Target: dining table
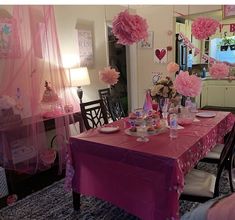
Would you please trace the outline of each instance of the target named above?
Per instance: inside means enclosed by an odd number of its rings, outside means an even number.
[[[91,129],[76,136],[70,137],[70,145],[71,165],[67,171],[71,175],[66,177],[71,183],[73,194],[73,202],[75,210],[80,208],[80,194],[94,196],[100,199],[107,201],[142,219],[150,220],[175,219],[179,219],[179,198],[184,186],[184,176],[219,142],[223,142],[223,138],[232,128],[234,121],[234,117],[231,112],[214,111],[207,118],[202,115],[194,120],[191,124],[186,125],[181,129],[177,129],[177,138],[170,138],[168,127],[161,132],[148,136],[149,142],[138,142],[137,137],[128,133],[129,125],[127,117],[104,126],[119,127],[115,132],[102,133],[100,128]]]

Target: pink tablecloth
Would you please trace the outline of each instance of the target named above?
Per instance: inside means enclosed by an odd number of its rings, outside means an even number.
[[[119,132],[111,134],[102,134],[96,129],[90,130],[76,137],[72,137],[70,141],[72,160],[72,164],[75,172],[72,183],[73,190],[87,195],[92,195],[110,202],[143,219],[178,219],[179,215],[178,211],[179,207],[178,199],[183,188],[184,180],[184,176],[213,146],[217,141],[221,141],[223,137],[231,128],[234,120],[232,114],[227,112],[218,112],[215,118],[200,118],[200,121],[187,126],[183,129],[178,131],[178,139],[169,139],[169,130],[162,134],[150,136],[150,141],[146,143],[137,142],[135,137],[129,136],[124,133],[125,127],[125,121],[123,120],[113,123],[121,128]]]

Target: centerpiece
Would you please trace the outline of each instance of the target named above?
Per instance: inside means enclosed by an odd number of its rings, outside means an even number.
[[[187,71],[180,71],[179,75],[176,78],[174,82],[174,87],[178,93],[186,97],[187,97],[186,102],[187,103],[188,101],[189,105],[188,103],[185,107],[182,107],[178,116],[178,123],[182,125],[191,124],[193,121],[195,117],[195,112],[192,111],[191,98],[193,98],[199,95],[201,95],[200,94],[202,87],[202,82],[200,78],[195,75],[189,75],[189,72]]]
[[[169,100],[174,98],[177,96],[177,92],[174,86],[172,79],[168,76],[167,76],[163,78],[154,83],[150,90],[152,99],[156,101],[158,104],[159,111],[161,112],[163,111],[163,107],[165,103],[169,102]]]

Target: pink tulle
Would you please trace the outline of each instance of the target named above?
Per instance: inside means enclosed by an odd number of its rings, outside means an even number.
[[[197,39],[201,40],[206,39],[215,33],[220,24],[217,20],[210,18],[202,17],[198,17],[192,24],[192,35]]]
[[[170,62],[167,66],[167,72],[170,73],[174,73],[179,70],[179,65],[178,64],[174,62]]]
[[[220,78],[227,77],[229,73],[229,66],[227,64],[223,63],[214,63],[209,69],[209,71],[210,75],[214,78]]]
[[[110,85],[114,85],[118,82],[119,74],[121,74],[114,69],[115,68],[105,67],[107,68],[103,68],[105,69],[99,72],[99,79],[105,83],[109,84]]]
[[[114,18],[113,23],[113,33],[118,39],[118,43],[125,45],[129,45],[138,42],[138,41],[147,39],[148,35],[147,31],[148,27],[146,20],[141,17],[137,15],[130,15],[127,9],[124,12],[120,12],[117,17]]]
[[[179,75],[176,78],[174,82],[174,86],[178,93],[179,93],[185,96],[194,97],[199,95],[201,91],[202,87],[202,83],[201,79],[194,75],[189,75],[188,71],[182,72],[184,71],[180,71]]]

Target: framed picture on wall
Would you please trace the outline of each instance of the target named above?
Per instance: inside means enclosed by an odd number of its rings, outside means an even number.
[[[139,44],[139,48],[153,48],[153,38],[154,32],[152,31],[148,31],[148,38],[145,40],[140,41]]]
[[[79,49],[80,65],[82,67],[93,67],[94,65],[94,22],[90,21],[80,20],[78,20],[76,24],[78,44]]]
[[[222,8],[223,19],[225,19],[235,17],[235,5],[223,5]]]

